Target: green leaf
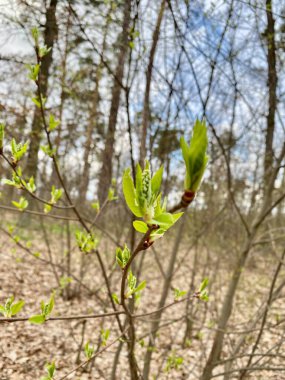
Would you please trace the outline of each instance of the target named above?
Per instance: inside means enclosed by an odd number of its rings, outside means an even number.
[[[207,134],[207,130],[205,121],[196,120],[194,126],[191,140],[189,147],[182,136],[180,143],[182,151],[183,158],[185,162],[186,167],[185,184],[185,190],[191,191],[195,193],[199,188],[208,160],[206,153],[208,143]]]
[[[20,198],[19,202],[13,201],[12,200],[12,204],[16,207],[21,211],[23,211],[27,208],[29,203],[28,202],[24,197],[20,197]]]
[[[180,218],[184,213],[185,212],[182,212],[178,213],[172,214],[173,218],[173,224],[177,222],[175,221],[178,221]]]
[[[46,320],[44,315],[40,314],[41,315],[35,315],[29,318],[29,322],[33,324],[43,324],[45,321]]]
[[[27,67],[29,70],[30,71],[28,77],[29,75],[29,78],[33,81],[37,81],[38,79],[38,77],[40,69],[40,65],[38,64],[34,65],[27,65]]]
[[[16,163],[21,159],[26,152],[27,151],[28,143],[29,142],[24,143],[24,144],[20,142],[21,143],[17,144],[14,138],[13,138],[11,142],[11,148],[13,161]]]
[[[108,201],[111,201],[119,199],[117,198],[119,197],[115,196],[115,189],[111,187],[110,187],[108,191]]]
[[[54,154],[55,156],[56,150],[54,147],[53,149],[48,146],[50,145],[44,145],[46,146],[41,145],[40,148],[42,151],[50,157],[52,157]]]
[[[125,199],[126,202],[129,208],[135,216],[139,217],[143,216],[138,205],[136,201],[136,192],[134,186],[133,180],[130,174],[130,169],[126,169],[123,176],[123,191]]]
[[[138,286],[137,288],[136,286],[135,292],[138,292],[143,290],[146,286],[146,281],[145,280],[141,282]]]
[[[41,107],[41,101],[42,103],[43,108],[46,102],[46,98],[45,98],[41,96],[41,97],[40,99],[37,95],[36,97],[34,97],[31,99],[36,106],[40,109]]]
[[[52,131],[57,128],[57,127],[60,123],[60,121],[55,119],[54,115],[52,114],[50,114],[49,119],[49,131]]]
[[[116,250],[116,260],[119,266],[123,269],[127,264],[129,260],[131,255],[130,251],[127,246],[126,243],[123,250],[119,247]]]
[[[178,301],[179,299],[180,298],[187,294],[187,292],[179,289],[177,288],[175,288],[174,291],[174,297],[175,301]]]
[[[163,170],[163,166],[161,166],[153,176],[151,180],[151,185],[152,193],[154,194],[158,194],[159,192],[162,180]]]
[[[31,33],[33,38],[36,45],[36,46],[38,45],[39,33],[38,29],[37,27],[33,27],[31,30]]]
[[[120,303],[119,299],[117,295],[118,294],[113,293],[112,296],[113,299],[115,303],[119,305]]]
[[[87,253],[91,252],[91,251],[95,250],[99,242],[95,237],[93,234],[89,234],[83,231],[76,231],[75,235],[78,246],[82,252]]]
[[[51,380],[54,376],[55,372],[55,363],[53,362],[54,363],[47,364],[46,368],[49,376]]]
[[[110,335],[110,330],[108,329],[104,330],[103,328],[101,331],[102,346],[106,346],[107,345],[107,341]]]
[[[41,104],[38,98],[39,97],[35,97],[31,98],[31,99],[36,106],[37,107],[40,109],[41,108]]]
[[[5,315],[6,311],[5,307],[2,305],[0,305],[0,313],[4,315]]]
[[[34,177],[33,176],[31,177],[30,178],[28,183],[25,183],[25,186],[28,191],[32,193],[34,193],[36,190],[36,186],[34,181]]]
[[[133,224],[134,227],[136,231],[137,231],[144,234],[148,231],[148,227],[146,223],[142,221],[134,221]]]
[[[128,275],[128,286],[131,291],[133,291],[135,289],[137,280],[135,276],[133,274],[131,270],[130,271]]]
[[[92,356],[94,352],[94,348],[89,345],[89,342],[87,342],[84,347],[85,356],[88,358],[86,359],[90,359]]]
[[[155,224],[158,224],[160,227],[166,231],[167,230],[176,223],[176,222],[183,214],[183,212],[174,214],[169,213],[165,212],[158,216],[154,219],[151,221]]]
[[[13,316],[19,313],[23,307],[25,303],[23,300],[21,300],[11,306],[11,316]]]
[[[199,287],[198,294],[197,294],[200,300],[207,302],[209,299],[209,297],[207,288],[209,281],[208,277],[207,279],[206,277],[202,282]]]
[[[208,287],[209,280],[208,278],[204,278],[201,284],[200,283],[199,291],[201,292],[206,289],[207,285]]]
[[[44,209],[44,213],[47,214],[52,210],[52,206],[48,204],[45,204]]]
[[[45,44],[44,46],[39,48],[39,57],[42,58],[46,55],[51,51],[51,47],[47,48],[47,47]]]
[[[61,198],[63,193],[63,189],[59,188],[61,189],[56,189],[55,186],[52,186],[51,197],[51,201],[49,202],[54,204],[57,203],[60,198]]]
[[[162,214],[157,217],[156,216],[155,222],[162,228],[167,228],[173,224],[174,223],[174,219],[172,214],[170,213],[162,213]]]
[[[95,209],[96,212],[99,212],[100,208],[100,204],[98,200],[97,202],[92,203],[91,205],[93,209]]]
[[[52,314],[51,313],[54,307],[54,293],[52,293],[52,294],[49,301],[47,309],[47,313],[46,315]]]

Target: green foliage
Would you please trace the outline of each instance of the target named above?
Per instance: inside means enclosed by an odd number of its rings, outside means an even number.
[[[188,293],[185,291],[181,291],[180,289],[176,288],[174,288],[174,297],[175,301],[176,301],[180,300],[178,299],[186,295]]]
[[[207,287],[209,282],[209,279],[207,278],[205,278],[200,285],[198,292],[198,298],[206,302],[210,299],[209,298]]]
[[[56,204],[60,199],[61,198],[63,193],[63,189],[60,188],[60,189],[55,188],[55,186],[52,186],[51,195],[51,197],[49,203],[51,204],[46,204],[44,208],[44,212],[47,213],[49,213],[52,209],[52,205]]]
[[[47,375],[41,378],[41,380],[50,380],[54,379],[54,375],[56,370],[55,365],[55,364],[53,361],[52,363],[48,363],[46,366]]]
[[[48,46],[44,45],[40,47],[39,46],[39,50],[38,53],[40,58],[42,58],[46,55],[51,51],[51,47],[47,48],[47,47]]]
[[[39,41],[39,32],[37,27],[33,27],[31,30],[31,33],[34,40],[36,46],[38,45]]]
[[[40,97],[38,96],[36,96],[31,99],[33,102],[37,107],[37,108],[41,109],[43,105],[43,108],[45,104],[47,99],[41,95]]]
[[[98,239],[95,238],[94,235],[83,231],[78,231],[75,233],[77,244],[81,251],[85,253],[89,253],[94,250],[95,250],[99,242]]]
[[[108,329],[102,329],[101,332],[101,339],[102,343],[101,344],[102,346],[106,346],[107,344],[108,339],[110,335],[110,330]]]
[[[26,67],[28,68],[29,72],[28,76],[31,80],[36,82],[38,80],[38,76],[40,71],[40,64],[37,64],[33,65],[27,65]]]
[[[91,205],[93,209],[96,209],[94,210],[98,213],[100,210],[100,205],[99,201],[95,201],[97,202],[93,202]]]
[[[50,157],[52,157],[56,152],[55,148],[53,149],[52,147],[51,149],[49,145],[41,145],[40,148],[44,153]]]
[[[25,303],[23,300],[22,300],[15,302],[14,301],[14,297],[12,296],[6,300],[5,305],[0,305],[0,313],[4,315],[4,317],[9,318],[10,318],[19,313],[23,307]]]
[[[183,215],[183,212],[174,214],[171,214],[166,212],[156,217],[155,221],[159,228],[152,231],[150,235],[151,242],[152,241],[154,241],[162,237],[167,230]],[[145,222],[141,221],[134,221],[133,224],[134,228],[139,232],[144,233],[146,233],[148,229],[148,225]]]
[[[180,141],[182,152],[186,167],[186,173],[184,185],[186,190],[196,193],[200,186],[206,167],[208,161],[208,157],[206,154],[208,144],[207,133],[207,129],[205,121],[196,120],[193,130],[191,141],[189,147],[188,145],[183,137],[182,137]]]
[[[115,194],[115,189],[112,187],[110,187],[108,191],[108,201],[113,201],[118,199],[117,195],[116,197]]]
[[[29,192],[34,193],[36,189],[36,186],[34,181],[34,177],[32,177],[34,176],[30,177],[29,182],[26,183],[24,180],[24,185]]]
[[[49,130],[48,128],[49,132],[50,132],[57,128],[57,127],[60,123],[60,121],[55,119],[54,115],[52,114],[50,114],[49,119]]]
[[[163,167],[161,167],[152,177],[149,162],[147,161],[143,172],[139,164],[137,165],[136,176],[136,187],[135,187],[130,173],[130,169],[128,169],[124,172],[123,179],[123,191],[126,202],[128,206],[135,216],[143,218],[143,221],[133,221],[134,228],[139,232],[146,233],[151,225],[155,225],[159,227],[153,231],[150,235],[152,242],[160,237],[180,218],[183,213],[171,214],[166,211],[166,200],[162,203],[160,189],[163,172]]]
[[[13,201],[12,202],[13,205],[21,211],[23,211],[27,208],[29,203],[28,202],[26,198],[24,197],[20,197],[20,198],[19,202]]]
[[[60,189],[55,188],[55,186],[52,186],[51,197],[50,203],[55,204],[57,203],[60,198],[61,198],[63,193],[63,189],[60,188]]]
[[[11,143],[11,147],[13,163],[16,164],[17,164],[26,152],[28,147],[28,142],[24,143],[21,143],[21,141],[18,145],[13,137]]]
[[[178,370],[183,363],[184,359],[181,357],[175,355],[175,353],[169,355],[167,359],[166,367],[165,368],[165,372],[168,372],[173,369]]]
[[[130,250],[128,248],[126,244],[125,245],[123,251],[122,249],[118,247],[116,250],[116,260],[119,266],[123,269],[127,264],[131,256]]]
[[[33,176],[32,178],[31,176],[28,182],[26,182],[22,177],[22,171],[21,167],[17,167],[13,173],[12,174],[12,180],[6,179],[4,179],[3,178],[2,183],[7,185],[16,187],[17,189],[21,189],[26,188],[30,193],[34,193],[36,189],[36,187]]]
[[[119,299],[117,295],[118,294],[113,293],[112,296],[113,299],[115,303],[119,305],[120,303]]]
[[[61,276],[59,280],[61,290],[64,290],[68,285],[69,284],[73,281],[71,277],[65,276]]]
[[[12,174],[12,180],[7,179],[3,179],[2,182],[2,183],[7,185],[16,187],[18,189],[22,189],[23,187],[24,182],[22,179],[21,181],[22,171],[21,167],[18,167]]]
[[[136,293],[140,293],[146,286],[146,281],[142,281],[136,288],[137,279],[135,275],[134,276],[131,270],[130,270],[128,274],[128,290],[125,296],[125,298],[129,298],[130,297],[134,294]]]
[[[87,359],[90,359],[93,355],[94,351],[94,347],[90,346],[89,343],[89,342],[87,342],[84,347],[84,352]]]
[[[41,303],[41,314],[35,315],[29,318],[30,323],[37,324],[41,324],[45,322],[47,320],[51,313],[54,307],[54,299],[55,293],[52,293],[52,294],[48,302],[46,303],[45,304],[42,300]]]
[[[42,58],[50,52],[51,48],[52,47],[48,48],[47,47],[46,45],[40,46],[39,45],[39,35],[40,37],[39,30],[35,27],[33,28],[32,28],[31,32],[34,42],[37,53],[40,59],[41,58]]]

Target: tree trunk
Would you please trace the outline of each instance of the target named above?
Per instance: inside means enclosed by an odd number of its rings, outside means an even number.
[[[80,202],[85,202],[87,193],[90,175],[90,155],[92,148],[92,144],[93,140],[92,138],[92,134],[98,124],[98,109],[100,97],[99,90],[100,79],[104,65],[103,61],[104,59],[104,53],[106,49],[107,41],[107,37],[111,16],[112,7],[110,7],[109,11],[106,17],[106,23],[104,27],[104,37],[102,45],[102,53],[99,64],[96,69],[95,89],[94,91],[93,98],[92,107],[90,111],[88,124],[86,134],[86,140],[83,159],[84,164],[81,178],[81,182],[79,190],[79,196]]]
[[[53,48],[57,35],[56,10],[58,0],[51,0],[48,8],[46,14],[46,21],[44,33],[44,44],[49,48],[51,48],[51,50],[47,55],[43,57],[41,67],[40,77],[41,81],[41,93],[43,97],[47,97],[49,71],[52,63]],[[32,123],[32,128],[30,136],[30,140],[31,142],[29,148],[26,168],[24,173],[28,176],[34,176],[35,180],[37,176],[38,170],[38,154],[40,146],[41,138],[41,134],[43,129],[42,124],[42,119],[40,109],[36,107]]]
[[[265,143],[264,170],[264,188],[266,189],[273,165],[274,155],[273,147],[273,143],[275,124],[275,119],[277,100],[276,92],[277,88],[276,56],[275,33],[275,21],[273,17],[272,10],[272,0],[266,0],[267,30],[266,29],[267,49],[268,77],[267,83],[269,92],[268,105],[267,126],[266,130]]]
[[[120,98],[125,62],[129,45],[128,43],[129,29],[131,14],[131,8],[132,0],[126,0],[124,8],[124,17],[123,26],[116,70],[115,71],[114,82],[112,90],[112,95],[108,126],[105,144],[105,148],[102,155],[102,168],[99,176],[98,195],[100,204],[103,203],[108,193],[108,190],[111,184],[112,176],[112,161],[114,152],[114,148],[116,125],[120,102]]]
[[[150,113],[149,101],[150,95],[150,88],[151,84],[152,74],[154,59],[155,54],[159,38],[161,24],[163,17],[164,12],[166,3],[166,0],[162,0],[159,13],[157,20],[155,29],[153,33],[151,50],[150,51],[149,61],[146,73],[146,85],[145,89],[144,102],[142,124],[141,142],[140,149],[140,165],[142,166],[144,165],[144,161],[146,157],[146,146],[147,132],[149,127]]]

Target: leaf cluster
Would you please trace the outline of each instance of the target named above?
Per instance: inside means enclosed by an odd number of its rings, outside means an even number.
[[[77,244],[81,251],[85,253],[89,253],[94,250],[95,250],[99,242],[95,237],[93,234],[82,231],[78,231],[75,233]]]
[[[20,300],[16,302],[14,302],[14,296],[10,296],[6,301],[4,305],[0,305],[0,313],[5,316],[3,317],[10,318],[19,313],[23,307],[25,303],[23,300]]]
[[[29,203],[27,199],[24,197],[20,197],[20,198],[19,202],[13,201],[12,202],[13,205],[21,211],[23,211],[27,208]]]
[[[20,160],[26,152],[28,147],[28,142],[24,143],[21,142],[17,144],[15,139],[13,138],[11,142],[11,147],[13,163],[16,165]]]
[[[51,313],[54,307],[54,294],[55,296],[54,292],[47,303],[44,303],[44,301],[41,301],[41,314],[35,315],[29,318],[30,323],[37,324],[42,324],[47,320]]]
[[[194,126],[191,140],[189,146],[185,141],[184,137],[181,137],[180,143],[185,164],[186,168],[186,173],[184,185],[186,191],[187,190],[196,193],[199,188],[207,165],[208,159],[206,152],[208,144],[207,129],[205,121],[196,120]]]
[[[144,234],[148,231],[149,227],[154,225],[158,227],[152,231],[150,236],[152,241],[153,241],[159,238],[181,217],[183,213],[173,214],[166,212],[166,199],[162,202],[162,196],[160,192],[160,188],[162,180],[163,170],[162,165],[152,177],[149,161],[147,161],[143,171],[138,163],[136,170],[136,182],[135,186],[129,170],[128,168],[124,173],[123,178],[123,191],[126,202],[129,208],[136,217],[143,218],[143,221],[133,221],[134,228],[139,232]]]

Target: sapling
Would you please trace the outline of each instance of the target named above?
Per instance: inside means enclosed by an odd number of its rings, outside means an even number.
[[[13,170],[12,180],[5,180],[5,183],[27,192],[39,201],[45,204],[44,213],[49,213],[53,207],[72,209],[83,229],[76,232],[77,245],[84,254],[94,252],[98,259],[104,278],[109,296],[121,333],[121,339],[127,343],[131,377],[132,380],[137,380],[139,376],[139,371],[135,355],[136,334],[135,327],[135,317],[128,305],[128,300],[134,296],[137,300],[147,283],[143,281],[137,284],[137,279],[131,268],[133,262],[140,252],[145,251],[168,231],[178,220],[184,212],[174,212],[187,207],[193,200],[200,186],[208,159],[206,154],[207,144],[207,132],[205,122],[196,121],[189,146],[182,137],[181,142],[182,152],[186,167],[186,173],[184,185],[184,193],[180,203],[168,212],[166,198],[163,199],[160,189],[163,175],[163,167],[161,167],[152,175],[150,164],[147,160],[143,169],[138,163],[136,170],[135,183],[128,168],[123,175],[123,192],[127,205],[136,218],[133,224],[134,229],[144,235],[132,253],[126,245],[116,250],[116,261],[122,272],[120,295],[111,292],[109,281],[104,264],[97,247],[99,243],[92,231],[93,222],[90,228],[73,204],[60,172],[56,157],[56,151],[53,147],[50,135],[57,127],[59,123],[53,114],[49,114],[49,119],[45,114],[45,107],[46,99],[41,95],[40,80],[41,59],[49,50],[44,46],[40,48],[38,31],[33,28],[33,34],[37,59],[37,64],[29,66],[29,76],[37,86],[37,94],[32,99],[41,112],[48,143],[40,148],[52,159],[59,181],[61,188],[52,187],[50,200],[46,201],[39,198],[33,193],[37,190],[33,176],[27,179],[23,178],[22,171],[19,164],[27,149],[28,143],[17,143],[13,138],[11,144],[12,157],[11,162],[3,152],[4,136],[4,125],[0,124],[0,153]],[[41,313],[28,318],[31,323],[41,324],[48,320],[54,306],[54,293],[47,303],[41,302]],[[207,300],[207,279],[201,285],[195,296],[203,300]],[[169,368],[178,368],[184,359],[171,355],[167,364]],[[14,201],[13,205],[23,212],[28,206],[26,199],[22,196],[19,202]],[[107,201],[116,200],[115,189],[116,184],[112,182],[112,186],[109,190]],[[111,330],[101,330],[102,345],[106,346]],[[175,303],[180,302],[180,298],[187,294],[178,288],[174,290]],[[53,362],[47,366],[48,375],[45,379],[53,379],[55,367]],[[56,205],[64,193],[69,206],[61,207]],[[127,320],[124,328],[117,313],[125,313]],[[88,360],[93,354],[92,348],[87,344],[85,351]],[[98,202],[92,205],[98,214],[102,209]],[[65,278],[69,281],[70,277],[62,277],[61,288],[66,285]],[[123,308],[123,312],[117,312],[116,303]]]

